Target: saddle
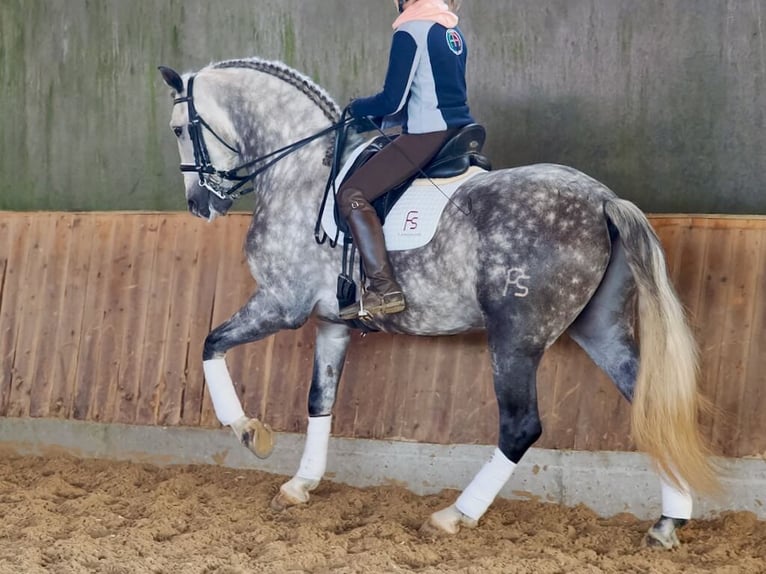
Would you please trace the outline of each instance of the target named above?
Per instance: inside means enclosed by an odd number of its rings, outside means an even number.
[[[424,178],[437,179],[455,177],[464,174],[472,165],[488,171],[492,170],[490,160],[481,153],[486,137],[485,128],[479,124],[470,124],[460,129],[458,133],[447,141],[433,159],[418,173],[384,194],[371,203],[382,223],[385,223],[385,218],[415,179]],[[338,188],[358,169],[385,147],[394,141],[397,136],[385,136],[381,135],[371,141],[353,163]],[[350,236],[347,223],[342,216],[336,202],[334,210],[335,221],[338,229],[348,237]]]
[[[375,200],[372,204],[383,225],[386,217],[414,180],[421,178],[440,179],[457,177],[465,173],[473,166],[490,172],[491,166],[489,159],[481,154],[486,137],[485,128],[478,124],[469,124],[447,141],[436,155],[421,171]],[[339,232],[344,234],[342,262],[342,270],[338,277],[337,296],[340,309],[356,302],[356,284],[352,278],[351,270],[354,257],[354,244],[347,223],[340,213],[337,203],[334,203],[334,218]],[[354,172],[396,138],[381,135],[373,140],[356,158],[338,187]],[[361,319],[347,320],[351,326],[360,329],[364,332],[377,331],[375,326]],[[363,269],[360,269],[363,281]]]

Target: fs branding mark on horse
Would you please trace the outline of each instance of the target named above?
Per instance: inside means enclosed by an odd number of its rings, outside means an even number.
[[[522,285],[521,282],[530,279],[523,269],[514,267],[508,270],[503,296],[507,296],[510,290],[513,289],[513,295],[516,297],[526,297],[530,291],[526,285]]]

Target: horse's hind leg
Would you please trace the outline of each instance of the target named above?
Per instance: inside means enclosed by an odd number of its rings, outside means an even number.
[[[636,289],[634,280],[625,260],[624,252],[619,240],[614,240],[611,260],[604,278],[596,293],[581,314],[569,328],[568,333],[586,352],[597,365],[609,376],[621,393],[628,401],[632,401],[639,368],[639,354],[634,332],[635,317]],[[650,528],[647,537],[648,544],[671,548],[679,544],[675,529],[685,524],[691,516],[692,500],[688,491],[680,491],[661,475],[663,516]]]
[[[543,432],[537,406],[536,375],[543,350],[535,351],[512,350],[513,329],[507,325],[488,326],[489,343],[492,357],[494,384],[499,410],[499,443],[490,460],[483,467],[453,505],[433,514],[424,526],[426,532],[435,530],[455,534],[461,526],[474,527],[510,477],[518,462]]]
[[[608,375],[625,398],[632,401],[639,366],[638,353],[634,332],[636,293],[636,287],[619,241],[613,243],[612,255],[604,277],[597,291],[568,330],[570,337],[580,345],[597,365]]]
[[[344,325],[330,323],[319,321],[315,351],[313,373],[309,394],[308,414],[309,416],[305,448],[296,474],[289,481],[282,485],[279,492],[272,501],[271,505],[274,510],[282,510],[289,506],[305,503],[309,500],[309,493],[317,487],[325,471],[332,419],[332,411],[350,337],[350,329]]]

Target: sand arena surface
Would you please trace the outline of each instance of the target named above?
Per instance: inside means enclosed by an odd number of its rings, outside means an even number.
[[[731,513],[710,521],[695,521],[678,534],[685,546],[671,553],[642,547],[641,541],[649,524],[626,514],[603,520],[584,507],[571,509],[536,502],[496,501],[476,530],[464,530],[454,537],[431,539],[421,536],[418,529],[430,513],[454,501],[454,490],[433,496],[417,496],[398,486],[359,489],[324,481],[307,505],[280,513],[269,510],[269,502],[286,478],[259,472],[200,466],[159,467],[148,465],[56,457],[44,458],[1,455],[0,460],[0,574],[74,573],[135,574],[350,573],[523,573],[550,574],[635,572],[640,573],[711,572],[729,574],[766,573],[766,522],[760,522],[750,513]]]

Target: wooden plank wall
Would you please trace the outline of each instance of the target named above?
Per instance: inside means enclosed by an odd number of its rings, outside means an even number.
[[[205,335],[244,303],[255,286],[245,265],[241,247],[249,218],[237,213],[210,226],[183,213],[0,213],[0,415],[15,417],[53,417],[150,425],[217,426],[201,373],[201,350]],[[666,248],[673,279],[689,312],[701,346],[701,387],[717,408],[702,425],[719,453],[734,456],[766,455],[766,427],[760,415],[766,408],[766,217],[653,217],[653,223]],[[424,338],[377,334],[353,339],[337,405],[334,433],[339,436],[396,439],[441,443],[495,443],[497,418],[485,340],[482,335]],[[566,449],[630,449],[628,407],[606,378],[572,342],[565,338],[551,349],[542,363],[538,384],[545,430],[539,446]],[[313,352],[313,324],[229,352],[228,363],[249,414],[259,416],[279,431],[303,431]]]

